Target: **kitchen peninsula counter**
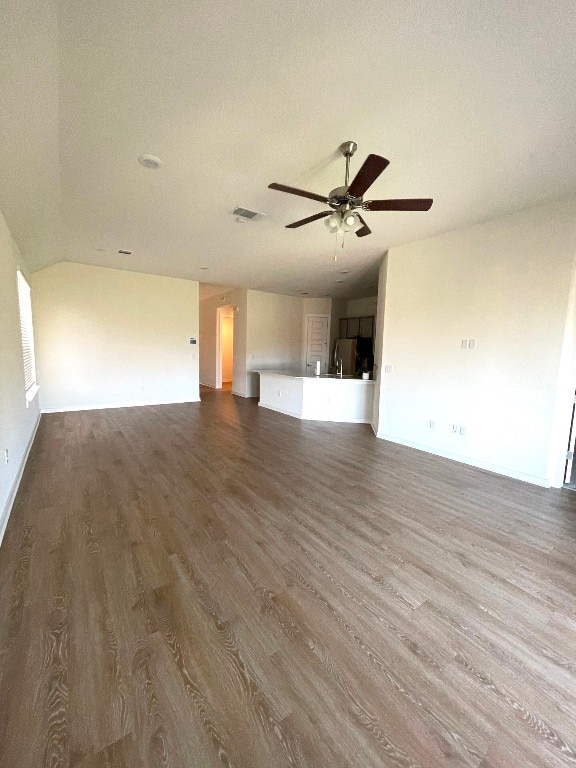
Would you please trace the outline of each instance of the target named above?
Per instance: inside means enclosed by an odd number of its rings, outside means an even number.
[[[308,420],[357,423],[371,423],[374,388],[374,381],[347,377],[339,377],[328,375],[316,376],[307,372],[293,371],[260,370],[260,393],[259,406],[297,418]]]

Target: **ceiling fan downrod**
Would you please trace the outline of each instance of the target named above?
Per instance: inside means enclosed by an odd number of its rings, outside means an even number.
[[[354,154],[357,149],[357,143],[353,141],[346,141],[341,144],[339,148],[341,152],[346,158],[345,187],[349,187],[349,173],[350,159]]]

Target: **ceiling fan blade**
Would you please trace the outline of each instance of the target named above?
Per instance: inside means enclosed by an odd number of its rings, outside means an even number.
[[[284,185],[275,183],[271,183],[268,188],[279,191],[284,192],[303,197],[315,200],[320,202],[327,203],[327,197],[325,196],[318,195],[314,193],[301,190]]]
[[[356,236],[359,237],[363,237],[367,235],[371,234],[371,231],[364,220],[360,215],[358,215],[358,219],[359,219],[363,226],[357,230],[355,232]]]
[[[358,172],[351,183],[348,190],[348,194],[353,197],[362,197],[366,191],[386,168],[389,164],[388,160],[380,156],[373,154],[369,154]]]
[[[327,217],[333,213],[332,209],[327,211],[322,212],[298,221],[292,223],[286,226],[286,228],[297,228],[312,222],[321,218]]]
[[[375,211],[427,211],[432,207],[433,199],[392,199],[390,200],[382,200],[366,201],[364,205],[366,210]]]

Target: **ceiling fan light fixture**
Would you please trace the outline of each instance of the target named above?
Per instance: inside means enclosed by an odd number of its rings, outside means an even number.
[[[343,214],[342,219],[342,227],[343,231],[347,232],[351,232],[355,230],[358,226],[359,222],[357,214],[351,211],[348,211]]]
[[[339,213],[335,211],[325,221],[325,225],[331,233],[337,233],[341,228],[341,218]]]

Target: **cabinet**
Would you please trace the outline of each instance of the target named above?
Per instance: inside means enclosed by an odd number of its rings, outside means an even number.
[[[374,334],[374,316],[367,316],[363,317],[359,317],[341,318],[339,322],[339,338],[373,338]]]

